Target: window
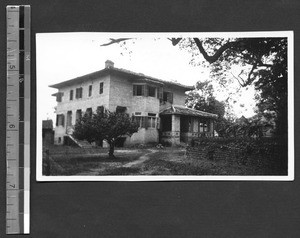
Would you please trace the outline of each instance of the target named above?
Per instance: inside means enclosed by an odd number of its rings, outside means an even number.
[[[147,120],[148,126],[147,124],[148,128],[156,128],[156,117],[148,117]]]
[[[82,110],[80,109],[79,108],[76,112],[76,121],[81,119],[82,115]]]
[[[92,96],[92,85],[89,85],[89,89],[88,94],[89,97]]]
[[[134,118],[134,122],[135,120],[139,126],[139,128],[147,128],[146,119],[148,117],[139,116],[135,116]]]
[[[86,114],[90,116],[92,116],[92,108],[87,108],[86,110]]]
[[[169,92],[163,92],[163,100],[164,102],[168,102],[172,104],[173,102],[173,93]]]
[[[133,85],[133,96],[144,96],[145,92],[144,87],[144,85]]]
[[[98,111],[102,113],[104,113],[104,106],[98,106],[97,108],[97,112]]]
[[[73,90],[70,90],[70,100],[73,100]]]
[[[72,125],[72,111],[68,111],[67,114],[67,126],[66,124],[67,127]]]
[[[151,97],[156,97],[156,88],[151,86],[148,86],[148,96]]]
[[[208,126],[206,121],[204,120],[200,120],[199,123],[199,132],[207,132],[208,130]]]
[[[83,90],[81,86],[80,88],[76,88],[76,96],[75,94],[76,99],[81,98],[82,98],[82,92]]]
[[[62,102],[62,98],[64,94],[63,92],[60,92],[56,93],[56,101],[58,102]]]
[[[155,113],[148,113],[148,116],[141,116],[141,112],[135,112],[133,115],[133,120],[138,123],[140,129],[141,128],[146,128],[144,129],[151,128],[158,128],[159,124],[159,118],[157,118]]]
[[[57,114],[56,121],[56,126],[64,126],[64,114]]]
[[[116,113],[125,113],[127,109],[126,107],[118,106],[116,108]]]
[[[100,84],[99,94],[103,94],[104,83],[102,81]]]

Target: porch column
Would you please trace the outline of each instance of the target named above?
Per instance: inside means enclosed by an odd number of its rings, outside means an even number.
[[[171,142],[172,140],[172,145],[180,144],[180,116],[178,115],[174,115],[173,113],[172,118],[172,129],[171,127],[172,134],[171,132],[172,136]]]
[[[210,122],[209,129],[210,127],[209,131],[212,133],[212,137],[214,137],[214,120],[212,119],[210,119],[209,124]]]

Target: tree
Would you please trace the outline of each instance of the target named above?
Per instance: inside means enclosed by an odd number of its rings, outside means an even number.
[[[80,140],[86,140],[91,143],[92,142],[99,142],[103,140],[107,141],[109,145],[109,157],[114,157],[114,151],[116,139],[120,137],[126,136],[130,136],[134,133],[138,131],[138,124],[126,113],[121,113],[97,110],[97,112],[92,114],[85,113],[75,124],[73,136]]]
[[[200,54],[210,63],[211,73],[211,77],[226,87],[226,83],[231,79],[236,80],[241,87],[246,87],[253,84],[256,91],[256,95],[258,111],[266,116],[273,115],[276,125],[275,133],[282,135],[287,133],[287,38],[237,38],[233,39],[209,38],[201,40],[197,38],[187,39],[181,41],[181,47],[185,48],[188,44],[193,50],[193,58]],[[240,72],[233,74],[234,68],[238,68]],[[198,60],[195,64],[200,63]]]
[[[196,38],[168,38],[171,42],[173,46],[179,45],[180,48],[188,51],[192,54],[191,63],[196,65],[204,62],[208,63],[211,70],[211,77],[225,87],[230,80],[236,80],[240,87],[246,87],[253,84],[257,92],[258,108],[270,107],[265,112],[275,111],[276,130],[278,134],[283,134],[287,132],[287,38],[264,38],[206,38],[202,39]],[[124,42],[132,39],[125,38],[121,39],[110,39],[109,43],[103,45],[108,45],[116,43]]]
[[[225,110],[225,103],[223,102],[218,101],[213,94],[214,92],[213,87],[208,80],[203,82],[197,82],[196,87],[195,85],[195,90],[189,92],[186,99],[186,105],[187,107],[206,112],[207,112],[219,115],[218,116],[215,123],[215,128],[218,133],[222,133],[222,129],[224,126],[224,120],[227,120],[224,118]]]

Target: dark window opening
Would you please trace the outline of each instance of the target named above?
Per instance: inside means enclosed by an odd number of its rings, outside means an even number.
[[[63,92],[58,92],[56,95],[56,101],[58,102],[62,102],[62,98],[64,94]]]
[[[67,114],[67,126],[71,126],[72,124],[72,111],[68,111]]]
[[[104,113],[104,106],[98,106],[97,109],[98,112],[103,113]]]
[[[83,90],[81,86],[80,88],[76,88],[76,96],[75,94],[76,99],[81,98],[82,98],[82,92]]]
[[[102,81],[100,84],[99,94],[103,94],[104,83]]]
[[[89,85],[89,90],[88,95],[89,97],[92,96],[92,85]]]
[[[133,96],[144,96],[144,85],[133,85]]]
[[[64,126],[64,114],[57,114],[56,121],[56,126]]]
[[[173,93],[169,92],[163,92],[163,101],[166,102],[173,103]]]
[[[116,108],[116,113],[125,113],[127,109],[126,107],[118,106]]]
[[[152,97],[156,97],[156,88],[151,86],[148,86],[148,96]]]
[[[82,110],[78,109],[76,112],[76,121],[81,119],[82,115]]]
[[[92,116],[92,108],[87,108],[86,110],[86,114],[89,116]]]
[[[73,100],[73,90],[70,90],[70,100]]]

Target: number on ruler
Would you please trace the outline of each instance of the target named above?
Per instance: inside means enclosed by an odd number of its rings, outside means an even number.
[[[13,70],[14,69],[17,67],[14,65],[9,65],[9,69]]]
[[[10,128],[12,129],[16,127],[15,126],[14,124],[10,124],[9,127]]]

